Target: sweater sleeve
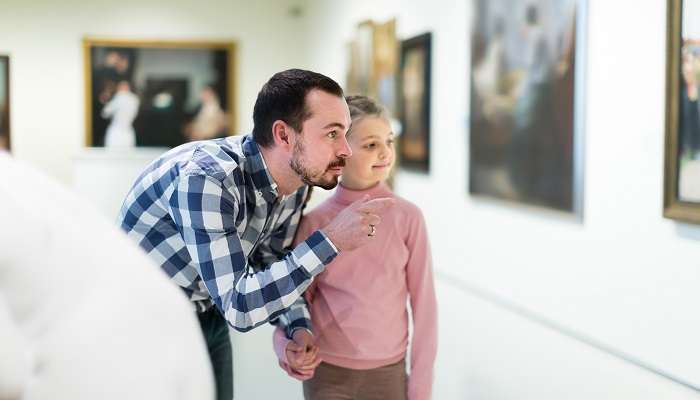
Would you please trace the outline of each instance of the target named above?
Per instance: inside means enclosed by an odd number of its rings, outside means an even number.
[[[273,332],[273,347],[274,351],[277,356],[278,360],[282,363],[287,364],[288,362],[286,355],[286,348],[290,341],[285,335],[283,330],[277,326]]]
[[[416,214],[410,225],[406,243],[410,253],[407,268],[407,285],[409,292],[414,327],[411,351],[411,368],[408,385],[408,400],[427,400],[431,398],[433,378],[433,369],[437,351],[437,309],[431,255],[425,223],[420,210],[416,209]]]

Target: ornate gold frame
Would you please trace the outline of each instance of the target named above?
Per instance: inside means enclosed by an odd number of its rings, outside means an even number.
[[[89,148],[92,144],[92,114],[90,110],[92,103],[92,88],[90,51],[91,47],[100,46],[138,48],[210,49],[215,50],[225,50],[228,58],[228,73],[230,78],[227,89],[227,93],[230,103],[230,122],[231,131],[237,132],[237,123],[236,78],[236,43],[232,41],[167,40],[147,40],[84,37],[83,43],[84,78],[85,112],[85,143]]]
[[[678,131],[679,125],[679,94],[680,66],[682,31],[682,0],[668,0],[667,7],[667,59],[666,82],[666,108],[665,141],[664,192],[664,204],[663,213],[664,217],[695,223],[700,223],[700,203],[685,202],[678,199],[678,144],[679,135]]]

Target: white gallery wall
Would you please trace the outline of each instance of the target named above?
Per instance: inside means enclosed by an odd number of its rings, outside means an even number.
[[[585,66],[584,171],[583,220],[543,210],[468,196],[467,188],[469,26],[470,0],[411,0],[197,1],[96,1],[0,0],[0,53],[12,56],[12,146],[15,155],[67,183],[76,179],[73,162],[84,154],[84,77],[81,42],[85,35],[113,38],[230,39],[237,41],[237,111],[239,132],[250,131],[253,101],[261,85],[275,72],[290,67],[311,68],[345,82],[346,46],[358,22],[371,18],[380,22],[396,16],[399,37],[405,39],[428,31],[433,32],[431,174],[398,173],[397,192],[422,207],[430,231],[437,275],[440,338],[434,399],[698,399],[700,383],[700,289],[700,227],[662,219],[666,6],[663,0],[589,0]],[[269,325],[245,334],[234,334],[235,391],[237,400],[278,398],[302,399],[300,386],[277,367],[270,345]],[[111,181],[98,188],[106,203],[124,190],[107,191]],[[635,362],[658,372],[638,367]]]
[[[467,195],[469,23],[472,2],[463,0],[411,1],[317,1],[315,19],[326,20],[315,40],[312,65],[331,71],[342,81],[345,75],[345,46],[358,22],[371,18],[380,22],[396,16],[398,35],[402,40],[429,31],[433,32],[431,174],[400,173],[397,178],[397,192],[419,204],[427,215],[440,287],[455,293],[440,293],[440,328],[442,340],[436,374],[435,398],[535,398],[539,399],[580,398],[641,399],[700,398],[700,313],[700,227],[662,219],[666,41],[666,2],[657,0],[589,1],[587,6],[584,127],[584,215],[581,221],[556,213]],[[635,366],[634,361],[678,379],[680,384]],[[606,353],[571,336],[607,349]],[[607,354],[611,353],[629,358],[628,362]],[[476,300],[486,298],[497,308]]]

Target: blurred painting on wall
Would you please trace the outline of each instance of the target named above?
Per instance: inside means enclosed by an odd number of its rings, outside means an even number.
[[[359,94],[368,95],[370,88],[370,80],[372,79],[373,59],[373,47],[374,23],[370,21],[365,21],[358,25],[353,39],[349,44],[348,73],[346,81],[346,94]]]
[[[579,105],[576,81],[583,79],[577,49],[582,39],[576,30],[582,16],[583,3],[578,0],[534,0],[474,0],[474,16],[471,37],[469,175],[469,190],[471,194],[480,195],[557,210],[580,215],[581,177],[579,142],[582,131],[577,125],[576,110]]]
[[[346,89],[346,94],[357,94],[369,96],[377,100],[386,107],[392,117],[397,116],[397,75],[399,59],[399,45],[396,35],[396,20],[392,19],[384,23],[378,23],[371,21],[364,21],[358,25],[353,39],[348,46],[349,53],[347,70]]]
[[[664,208],[664,216],[690,222],[700,223],[700,45],[700,21],[696,18],[700,13],[700,0],[669,0],[668,4],[667,73],[665,183]]]
[[[235,46],[233,42],[190,42],[85,39],[84,43],[86,106],[86,146],[115,148],[152,147],[174,147],[185,142],[226,136],[235,132]]]
[[[430,166],[430,107],[431,53],[431,34],[428,33],[403,41],[401,47],[400,76],[399,113],[402,129],[399,141],[400,164],[404,168],[412,169],[424,172],[429,172]]]
[[[10,150],[10,94],[9,75],[10,71],[9,56],[0,55],[0,150]]]
[[[389,111],[392,116],[396,117],[397,113],[397,77],[399,61],[399,42],[396,36],[396,20],[392,19],[382,24],[375,24],[374,35],[374,77],[371,88],[371,95],[375,98]]]

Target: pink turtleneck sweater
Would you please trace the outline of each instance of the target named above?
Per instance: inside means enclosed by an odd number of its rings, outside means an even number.
[[[392,364],[405,357],[408,346],[408,322],[407,299],[410,300],[414,327],[412,340],[408,394],[410,400],[431,399],[433,368],[437,347],[437,318],[431,258],[427,234],[422,213],[415,205],[395,195],[382,183],[369,189],[360,191],[349,190],[339,185],[333,196],[304,216],[297,233],[297,238],[304,238],[327,224],[345,207],[367,194],[372,198],[392,196],[396,199],[395,205],[381,215],[382,221],[377,227],[375,239],[367,245],[353,251],[341,252],[316,279],[317,285],[310,311],[316,343],[319,347],[321,358],[327,363],[351,369],[370,369]],[[281,330],[277,328],[274,339],[275,350],[283,365],[287,366],[285,349],[288,342]]]

